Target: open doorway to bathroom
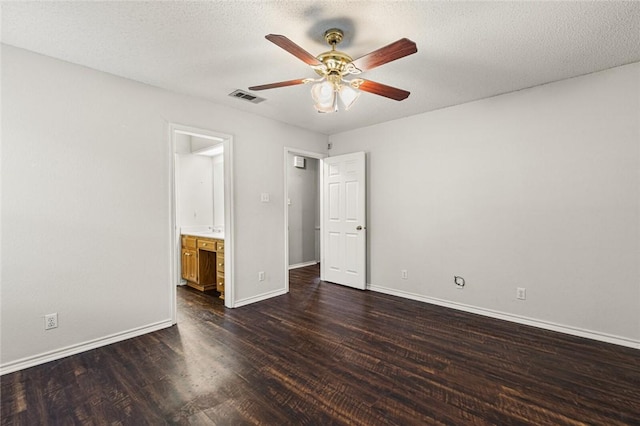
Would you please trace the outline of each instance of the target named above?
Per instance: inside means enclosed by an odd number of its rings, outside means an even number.
[[[321,170],[323,154],[299,150],[292,148],[285,148],[285,233],[286,288],[288,292],[290,278],[299,275],[304,276],[303,282],[314,282],[319,280],[320,276],[321,244]]]
[[[176,224],[184,231],[192,231],[224,234],[224,147],[222,141],[184,134],[176,134],[175,174],[176,178]]]
[[[186,285],[194,289],[208,294],[216,298],[215,302],[233,308],[233,247],[231,162],[232,136],[207,130],[172,124],[170,128],[173,151],[173,178],[172,251],[173,321],[177,322],[176,287]]]

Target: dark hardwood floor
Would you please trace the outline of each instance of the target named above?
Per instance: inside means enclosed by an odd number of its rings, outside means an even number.
[[[290,294],[238,309],[226,310],[214,293],[206,294],[187,288],[178,288],[180,320],[177,326],[1,377],[1,425],[159,425],[164,424],[239,425],[327,425],[334,424],[377,425],[449,424],[622,425],[640,424],[640,351],[588,340],[371,292],[364,292],[322,282],[317,279],[317,266],[291,272]]]

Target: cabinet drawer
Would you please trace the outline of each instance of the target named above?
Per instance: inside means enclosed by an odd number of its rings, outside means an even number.
[[[223,273],[224,271],[224,258],[218,258],[216,261],[216,269],[218,273]]]
[[[220,251],[223,252],[224,250],[224,241],[219,241],[217,242],[216,243],[216,251]]]
[[[216,290],[219,292],[224,292],[224,287],[225,281],[224,277],[219,276],[217,277],[216,286]]]
[[[182,248],[192,249],[196,249],[196,237],[186,236],[182,235]]]
[[[216,243],[210,240],[197,239],[197,247],[200,249],[211,251],[216,251]]]

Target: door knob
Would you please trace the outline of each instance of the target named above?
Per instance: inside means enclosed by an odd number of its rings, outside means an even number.
[[[356,230],[360,231],[361,230],[364,228],[361,226],[357,226]]]

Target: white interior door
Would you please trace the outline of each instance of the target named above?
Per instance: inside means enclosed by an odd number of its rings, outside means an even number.
[[[366,192],[365,171],[365,152],[358,152],[349,154],[325,158],[323,168],[323,219],[322,230],[323,234],[321,267],[323,280],[361,289],[366,289],[366,213],[365,196]]]

